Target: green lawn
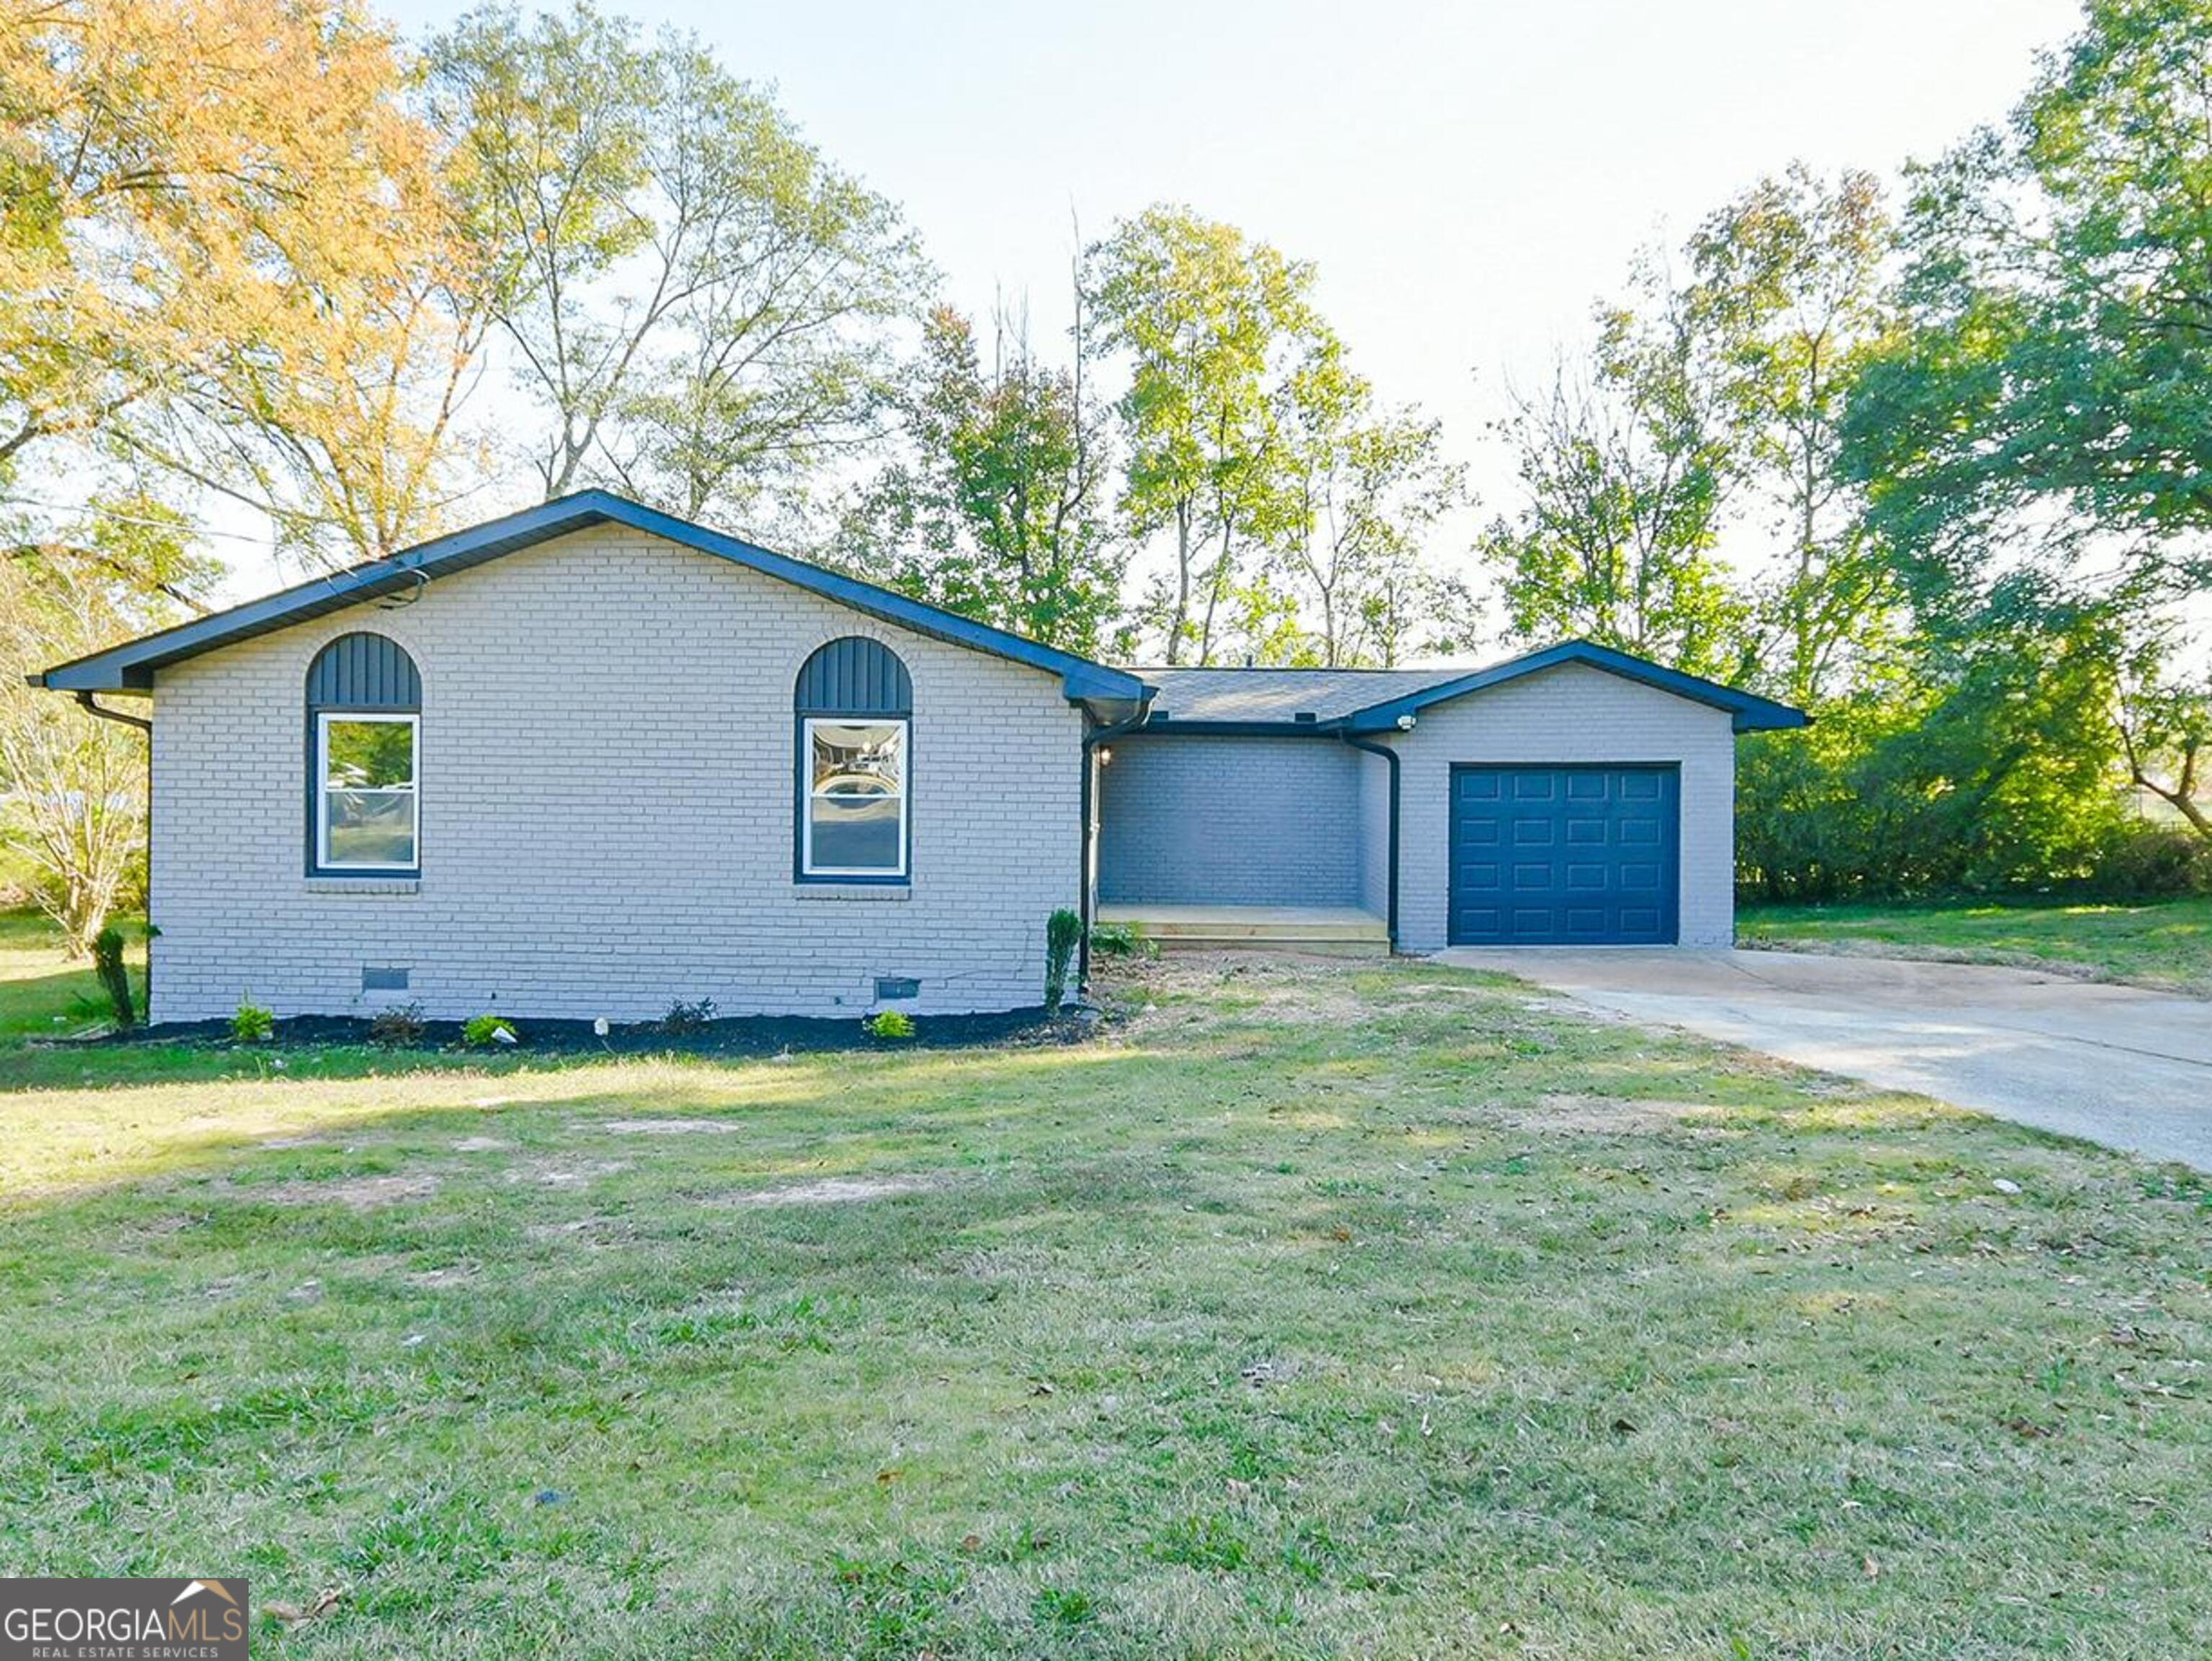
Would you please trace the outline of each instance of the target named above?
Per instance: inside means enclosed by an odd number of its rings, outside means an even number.
[[[2212,995],[2212,897],[2139,904],[1972,904],[1746,907],[1738,913],[1738,939],[1746,945],[1880,947],[1907,955],[2057,968],[2102,979],[2137,983]]]
[[[258,1603],[339,1597],[319,1620],[257,1632],[257,1655],[325,1658],[781,1656],[1794,1658],[2174,1657],[2212,1650],[2209,1196],[2185,1174],[1572,1013],[1514,983],[1425,966],[1201,960],[1122,970],[1128,1023],[1080,1046],[804,1056],[790,1062],[459,1061],[371,1052],[18,1051],[0,1058],[0,1574],[246,1573]]]
[[[0,1046],[27,1037],[64,1035],[88,1029],[110,1019],[110,1007],[88,960],[70,961],[61,950],[58,933],[41,912],[25,909],[0,910]],[[134,989],[143,998],[143,948],[137,940],[139,930],[125,926],[133,943],[128,954]]]

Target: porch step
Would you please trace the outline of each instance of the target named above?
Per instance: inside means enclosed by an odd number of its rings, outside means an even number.
[[[1346,956],[1385,956],[1389,949],[1387,923],[1382,918],[1352,907],[1218,906],[1129,904],[1100,905],[1098,922],[1135,925],[1165,950],[1270,949]]]

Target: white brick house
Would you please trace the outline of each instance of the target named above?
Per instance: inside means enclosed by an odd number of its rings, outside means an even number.
[[[56,690],[151,699],[153,1018],[213,1019],[251,998],[283,1013],[355,1013],[416,1000],[435,1019],[484,1013],[637,1021],[707,996],[726,1014],[860,1015],[889,1002],[921,1014],[1029,1007],[1042,1001],[1046,918],[1063,905],[1346,907],[1418,951],[1493,927],[1499,939],[1601,935],[1724,943],[1730,929],[1733,731],[1802,720],[1778,706],[1581,645],[1477,674],[1116,670],[1058,652],[594,491],[537,508],[33,676]],[[1489,860],[1482,846],[1539,835],[1592,838],[1538,872],[1534,858]],[[1573,885],[1594,877],[1608,897],[1577,927]],[[1625,873],[1669,890],[1654,908],[1614,892]],[[1519,922],[1488,902],[1519,881],[1531,897]]]

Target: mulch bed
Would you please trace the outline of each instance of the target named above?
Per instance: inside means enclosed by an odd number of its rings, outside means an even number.
[[[1074,1008],[1052,1018],[1040,1007],[998,1013],[915,1016],[914,1037],[894,1039],[875,1038],[857,1019],[757,1016],[722,1018],[673,1030],[657,1021],[614,1025],[601,1037],[589,1020],[511,1017],[520,1042],[515,1046],[465,1047],[461,1022],[425,1021],[419,1037],[390,1047],[410,1050],[472,1050],[473,1053],[654,1055],[672,1053],[745,1056],[842,1050],[1064,1044],[1086,1038],[1098,1025],[1096,1012]],[[249,1044],[233,1039],[228,1019],[173,1022],[67,1041],[89,1046],[179,1043],[258,1052],[380,1043],[368,1018],[312,1015],[279,1019],[270,1041]]]

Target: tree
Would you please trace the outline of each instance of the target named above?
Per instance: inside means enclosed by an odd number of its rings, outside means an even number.
[[[2130,782],[2164,801],[2199,837],[2212,842],[2212,812],[2208,812],[2206,796],[2212,785],[2207,765],[2212,763],[2212,674],[2190,678],[2172,672],[2172,642],[2163,633],[2136,642],[2123,661],[2115,723]]]
[[[177,594],[196,603],[211,584],[215,568],[187,551],[183,519],[141,500],[96,503],[87,530],[68,538],[35,541],[11,535],[0,563],[0,657],[12,670],[0,678],[0,762],[9,789],[7,811],[0,816],[0,839],[33,874],[33,895],[61,928],[70,955],[83,956],[123,900],[143,863],[147,757],[144,739],[125,725],[99,719],[23,679],[23,671],[96,650],[178,618]]]
[[[350,8],[319,0],[47,0],[15,9],[0,26],[0,176],[9,205],[0,235],[0,461],[44,441],[124,447],[271,514],[284,545],[307,553],[378,554],[428,529],[441,508],[452,418],[470,350],[467,326],[448,304],[454,267],[434,138],[403,106],[404,76],[391,38]]]
[[[894,206],[829,163],[765,94],[730,76],[693,38],[669,33],[646,45],[632,25],[580,2],[566,13],[525,19],[511,3],[472,11],[428,46],[432,106],[441,125],[463,136],[465,222],[489,274],[492,307],[522,386],[548,417],[545,428],[523,440],[549,498],[599,481],[689,516],[751,511],[770,488],[792,496],[819,465],[872,441],[890,376],[887,325],[913,314],[928,273]]]
[[[1086,252],[1084,294],[1097,320],[1096,352],[1127,360],[1131,381],[1117,408],[1127,466],[1120,506],[1136,539],[1168,536],[1171,563],[1143,605],[1170,664],[1211,661],[1220,646],[1224,604],[1248,581],[1244,563],[1272,534],[1283,508],[1287,460],[1279,440],[1277,390],[1293,367],[1334,340],[1310,305],[1313,269],[1185,208],[1158,204],[1123,222]]]
[[[1562,362],[1543,395],[1520,398],[1498,431],[1516,451],[1523,502],[1516,515],[1495,520],[1480,542],[1481,557],[1499,574],[1510,632],[1532,643],[1576,636],[1715,678],[1734,678],[1742,667],[1745,606],[1714,554],[1731,459],[1722,380],[1695,316],[1681,297],[1649,266],[1638,277],[1648,310],[1600,307],[1596,340],[1585,362]]]
[[[1869,529],[1863,491],[1840,469],[1845,403],[1862,368],[1893,324],[1883,271],[1893,242],[1878,181],[1864,172],[1846,172],[1826,182],[1795,164],[1779,178],[1767,179],[1704,221],[1688,243],[1692,277],[1685,305],[1714,345],[1735,469],[1747,490],[1774,512],[1778,567],[1757,585],[1758,661],[1767,666],[1778,642],[1780,663],[1765,672],[1783,697],[1809,707],[1844,689],[1856,654],[1876,643],[1896,605],[1896,587],[1883,550]]]
[[[1084,324],[1079,302],[1073,365],[1064,371],[1044,365],[1030,349],[1024,325],[1000,317],[991,365],[983,368],[969,321],[948,307],[939,307],[926,324],[922,349],[902,394],[908,454],[881,471],[848,525],[848,546],[860,549],[860,564],[889,571],[892,583],[908,593],[1064,649],[1094,655],[1104,647],[1119,606],[1125,551],[1105,504],[1103,413],[1085,399]]]
[[[1867,372],[1850,405],[1846,457],[1925,607],[1972,607],[2004,571],[2035,562],[2090,582],[2118,572],[2143,598],[2212,581],[2203,537],[2212,520],[2212,128],[2205,121],[2205,87],[2212,74],[2212,9],[2201,0],[2090,0],[2081,33],[2051,57],[2005,128],[1984,131],[1919,174],[1905,229],[1910,263],[1900,292],[1908,321]]]
[[[1395,666],[1403,653],[1426,647],[1449,650],[1455,642],[1435,632],[1416,642],[1410,634],[1413,620],[1443,596],[1442,582],[1423,559],[1425,534],[1463,495],[1464,470],[1443,458],[1440,425],[1412,410],[1378,411],[1370,383],[1346,366],[1342,347],[1332,340],[1322,343],[1287,379],[1278,422],[1285,457],[1285,500],[1270,540],[1297,598],[1310,603],[1312,654],[1323,666]]]

